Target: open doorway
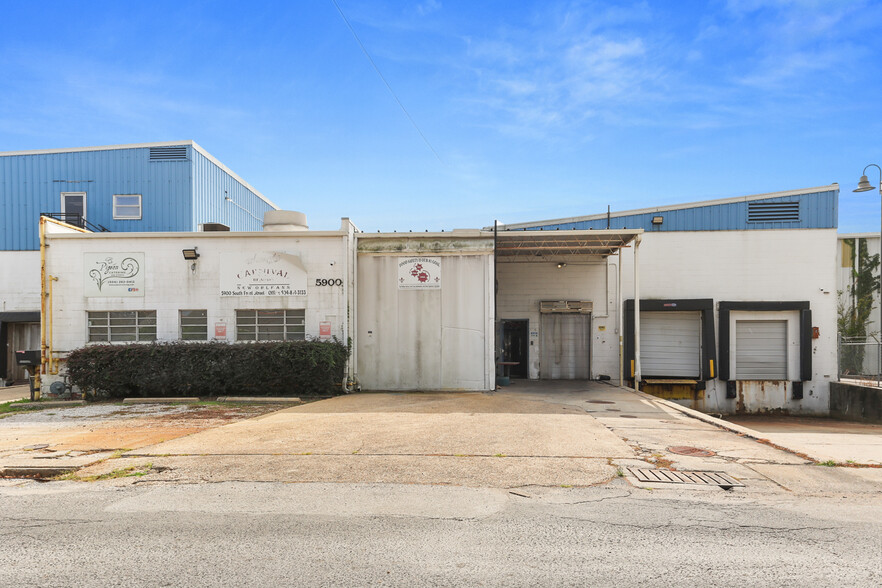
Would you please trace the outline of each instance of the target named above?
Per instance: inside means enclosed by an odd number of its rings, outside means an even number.
[[[529,319],[507,319],[502,321],[503,325],[503,361],[517,363],[510,366],[510,376],[517,378],[527,378],[529,366]]]

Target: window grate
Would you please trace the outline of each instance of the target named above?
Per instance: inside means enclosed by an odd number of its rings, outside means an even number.
[[[156,341],[156,311],[102,311],[100,312],[87,312],[89,342],[131,342]]]
[[[168,147],[149,147],[149,160],[154,161],[181,160],[187,160],[187,146],[170,146]]]
[[[794,222],[799,221],[799,202],[780,202],[776,203],[766,202],[748,202],[748,222]]]
[[[208,334],[207,311],[203,309],[201,310],[179,310],[181,337],[182,340],[199,340],[203,341],[208,339]]]
[[[237,341],[276,341],[305,340],[305,309],[275,309],[273,310],[236,310]]]

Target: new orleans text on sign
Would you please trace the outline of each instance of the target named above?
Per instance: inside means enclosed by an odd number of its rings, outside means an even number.
[[[86,297],[144,297],[144,262],[145,256],[143,252],[135,253],[84,253],[84,293]]]
[[[220,293],[221,297],[234,296],[259,296],[263,297],[294,296],[307,296],[307,273],[298,256],[280,252],[261,252],[259,253],[228,253],[223,255],[221,260]]]
[[[398,269],[398,285],[399,289],[441,289],[441,258],[419,257],[410,257],[408,258],[399,258]]]

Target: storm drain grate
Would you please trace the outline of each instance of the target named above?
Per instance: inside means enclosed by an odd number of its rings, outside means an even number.
[[[674,471],[659,469],[648,469],[628,468],[631,473],[641,482],[656,483],[667,483],[713,485],[726,489],[734,487],[743,487],[744,485],[733,478],[723,473],[718,472]]]

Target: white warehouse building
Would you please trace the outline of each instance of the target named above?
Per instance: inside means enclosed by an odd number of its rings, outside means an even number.
[[[183,339],[237,341],[334,337],[354,343],[346,381],[367,390],[491,390],[510,379],[610,379],[708,411],[724,413],[782,410],[804,414],[825,414],[829,406],[829,383],[836,380],[836,209],[838,185],[611,214],[438,233],[362,233],[346,218],[337,231],[309,231],[298,213],[269,211],[263,232],[187,233],[48,233],[44,281],[51,294],[44,325],[46,345],[45,385],[60,377],[66,353],[89,342],[164,341]]]

